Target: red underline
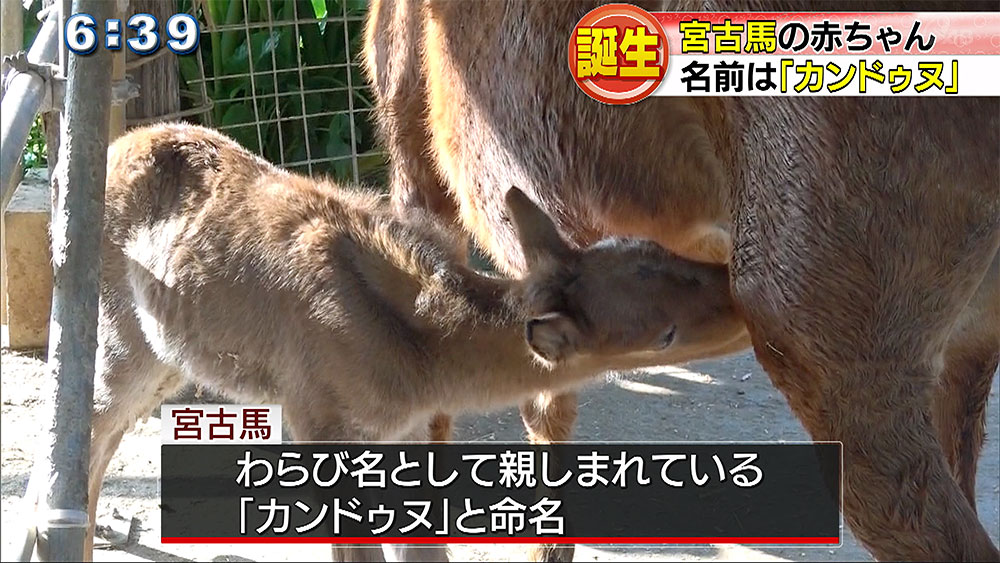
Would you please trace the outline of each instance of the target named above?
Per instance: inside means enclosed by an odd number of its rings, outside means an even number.
[[[660,544],[668,545],[717,544],[766,544],[770,545],[799,544],[812,544],[835,545],[840,543],[840,538],[836,537],[564,537],[363,537],[319,537],[292,536],[288,537],[161,537],[161,543],[166,544],[361,544],[537,544]]]

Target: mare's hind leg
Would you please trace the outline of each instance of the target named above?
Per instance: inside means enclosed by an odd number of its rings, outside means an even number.
[[[970,302],[963,311],[947,345],[944,368],[940,376],[934,399],[933,412],[939,439],[953,475],[974,510],[976,509],[975,482],[978,461],[985,434],[985,414],[990,388],[1000,360],[1000,254],[998,252],[985,278]]]
[[[1000,560],[997,549],[951,473],[934,425],[932,398],[942,370],[950,332],[982,282],[1000,242],[994,192],[928,182],[916,188],[904,182],[831,186],[818,180],[807,198],[770,198],[780,186],[768,186],[737,202],[736,240],[732,270],[734,295],[745,312],[758,360],[814,439],[843,441],[843,513],[856,538],[880,560],[951,561]],[[817,228],[816,217],[837,228]]]
[[[441,225],[451,228],[461,253],[468,247],[468,235],[455,227],[458,223],[458,209],[455,201],[448,193],[430,157],[430,133],[427,127],[427,86],[418,49],[424,30],[424,7],[421,3],[382,1],[371,2],[366,25],[363,64],[376,101],[374,117],[382,143],[389,154],[389,181],[392,206],[401,215],[426,212],[437,218]],[[445,442],[451,439],[451,416],[441,413],[434,418],[431,427],[431,441]]]

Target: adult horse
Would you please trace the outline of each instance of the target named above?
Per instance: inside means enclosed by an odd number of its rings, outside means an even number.
[[[568,38],[576,22],[596,4],[565,2],[373,1],[367,28],[365,62],[377,99],[377,118],[390,157],[393,198],[400,210],[422,207],[462,226],[504,271],[518,274],[525,266],[514,232],[502,211],[505,188],[519,185],[557,219],[565,236],[582,245],[609,234],[645,236],[689,258],[730,263],[731,288],[745,315],[749,337],[716,349],[720,354],[752,344],[758,360],[814,439],[844,441],[845,516],[856,536],[881,560],[1000,560],[998,552],[975,514],[974,482],[989,389],[1000,357],[1000,101],[996,98],[651,98],[631,106],[611,107],[595,102],[577,89],[566,67]],[[521,410],[534,441],[568,440],[576,412],[575,396],[543,396]],[[774,3],[720,7],[708,2],[664,5],[646,2],[646,10],[788,10]],[[947,4],[938,9],[991,10],[996,6]],[[878,1],[867,8],[882,11],[900,9]],[[572,553],[553,551],[547,557],[564,557]],[[813,3],[798,8],[826,9]]]

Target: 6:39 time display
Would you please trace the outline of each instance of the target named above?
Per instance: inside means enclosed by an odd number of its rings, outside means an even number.
[[[152,55],[164,44],[174,53],[180,55],[190,54],[197,49],[200,39],[200,28],[196,19],[189,14],[181,13],[173,15],[167,20],[165,32],[166,41],[162,41],[158,20],[150,14],[141,13],[132,15],[124,24],[134,32],[134,36],[124,41],[129,49],[139,55]],[[65,44],[70,51],[78,55],[87,55],[96,50],[99,44],[97,21],[90,14],[76,13],[67,19],[64,31]],[[121,50],[123,40],[122,19],[109,19],[104,22],[104,47],[109,50]]]

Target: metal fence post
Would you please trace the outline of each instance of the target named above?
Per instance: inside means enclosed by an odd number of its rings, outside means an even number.
[[[23,9],[19,0],[0,0],[0,57],[15,53],[23,48],[23,30],[22,13]],[[7,324],[7,304],[6,247],[4,241],[6,236],[3,210],[0,210],[0,325]],[[4,92],[4,82],[6,82],[6,71],[0,74],[0,99]]]
[[[0,0],[0,35],[0,55],[7,55],[15,53],[23,48],[23,32],[22,11],[23,9],[19,0]],[[2,84],[0,87],[0,96],[2,96],[3,90]]]
[[[19,169],[18,164],[36,114],[45,99],[46,86],[44,78],[35,73],[15,73],[11,76],[0,106],[0,210],[5,209],[17,185],[12,180]],[[51,13],[42,26],[27,55],[28,62],[33,64],[51,63],[56,59],[58,52],[59,18]]]
[[[55,196],[52,218],[52,237],[54,272],[54,290],[50,324],[49,365],[56,386],[48,423],[43,476],[47,485],[38,536],[38,555],[44,561],[81,561],[87,528],[89,457],[97,332],[100,262],[111,94],[111,52],[99,48],[88,56],[69,55],[64,117],[62,124],[59,165],[55,171]],[[115,16],[116,3],[105,0],[74,0],[72,13],[88,13],[99,23]]]

